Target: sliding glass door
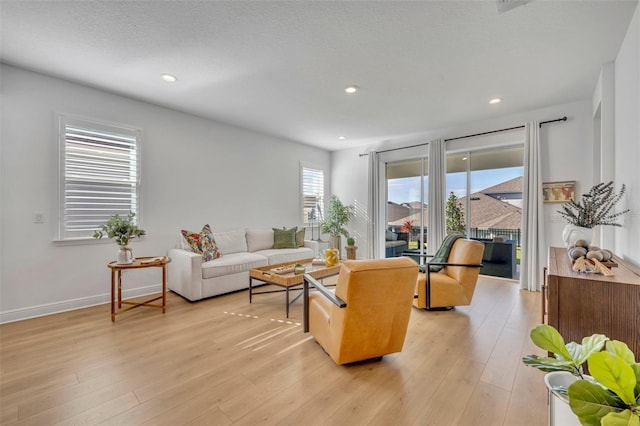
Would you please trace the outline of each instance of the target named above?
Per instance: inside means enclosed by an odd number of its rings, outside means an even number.
[[[385,257],[396,257],[408,250],[415,250],[419,251],[424,248],[427,239],[428,189],[428,162],[426,158],[419,158],[410,160],[385,163],[386,203]]]
[[[519,268],[523,198],[523,156],[524,152],[521,134],[500,134],[500,140],[494,134],[473,142],[488,148],[478,148],[469,140],[455,142],[447,145],[444,205],[446,228],[447,233],[462,232],[470,238],[482,240],[485,244],[485,250],[483,274],[515,279],[519,277]],[[429,246],[428,218],[430,211],[440,211],[443,206],[429,206],[428,182],[429,178],[427,146],[420,146],[384,153],[378,159],[378,193],[375,247],[375,255],[381,257],[393,257],[409,251],[433,254],[440,248]]]
[[[447,194],[447,232],[463,231],[471,238],[485,242],[485,254],[483,274],[516,279],[519,275],[519,262],[521,255],[521,226],[523,191],[523,146],[517,146],[490,150],[482,150],[448,154],[446,182]]]

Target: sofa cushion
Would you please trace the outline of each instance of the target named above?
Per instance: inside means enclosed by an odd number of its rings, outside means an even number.
[[[269,265],[266,257],[257,254],[245,252],[239,252],[237,253],[225,254],[224,256],[202,264],[202,278],[204,279],[223,276],[248,271],[253,268]]]
[[[281,229],[273,228],[274,236],[273,249],[281,249],[296,248],[298,247],[296,238],[297,228],[298,227],[294,227],[290,229],[285,228]]]
[[[218,247],[218,250],[224,255],[242,252],[248,252],[247,248],[246,231],[243,229],[235,230],[217,233],[213,233],[214,239]]]
[[[206,224],[199,233],[185,230],[181,230],[181,233],[187,242],[190,249],[195,253],[201,254],[204,262],[210,261],[220,257],[220,253],[214,240],[210,226]]]
[[[247,247],[249,252],[254,252],[260,250],[269,249],[273,248],[274,240],[274,231],[271,229],[247,229],[246,232]]]
[[[261,250],[254,253],[264,256],[268,259],[268,264],[273,264],[291,262],[315,257],[313,249],[306,247],[301,248],[285,249],[275,249]]]
[[[388,241],[395,241],[398,239],[398,235],[395,233],[391,231],[387,230],[385,236],[385,240]]]

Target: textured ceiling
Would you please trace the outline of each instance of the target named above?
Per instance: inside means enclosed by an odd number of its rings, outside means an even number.
[[[509,114],[592,97],[601,64],[614,60],[638,1],[534,1],[499,15],[494,1],[290,1],[89,1],[1,1],[0,5],[2,61],[201,116],[331,150],[385,140],[400,140],[434,128]],[[162,72],[178,75],[179,81],[170,85],[160,79]],[[353,83],[362,89],[354,95],[347,95],[343,89]],[[487,101],[496,95],[504,98],[504,103],[491,107]]]

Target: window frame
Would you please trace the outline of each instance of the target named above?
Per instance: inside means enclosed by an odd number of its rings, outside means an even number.
[[[309,221],[305,216],[305,170],[311,170],[322,173],[322,193],[320,203],[321,209],[321,214],[324,214],[326,199],[326,172],[324,168],[317,165],[300,162],[300,212],[299,217],[303,227],[310,227],[318,225],[318,220],[314,221]]]
[[[142,129],[131,125],[108,122],[96,119],[58,113],[56,114],[57,130],[58,158],[57,207],[57,219],[54,242],[66,244],[83,244],[109,242],[108,239],[96,240],[91,234],[74,237],[69,236],[65,223],[65,214],[67,206],[67,199],[65,191],[67,177],[66,173],[67,159],[67,126],[75,126],[84,130],[102,132],[118,136],[135,137],[135,180],[130,181],[135,184],[135,206],[132,210],[135,214],[135,221],[138,227],[142,227],[142,218],[143,214],[142,203],[142,163],[141,159],[142,147]],[[100,229],[100,224],[96,224],[95,230]]]

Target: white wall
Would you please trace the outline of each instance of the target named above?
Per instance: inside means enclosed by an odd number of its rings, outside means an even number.
[[[568,116],[568,121],[544,125],[540,131],[543,181],[558,181],[573,180],[577,181],[577,193],[589,189],[593,178],[592,161],[592,106],[590,100],[555,106],[497,119],[464,124],[454,127],[429,131],[419,139],[404,142],[400,145],[386,142],[366,147],[337,151],[332,153],[332,191],[347,203],[356,203],[363,212],[367,212],[367,157],[360,157],[359,154],[373,150],[388,149],[393,146],[409,146],[437,138],[451,138],[520,125],[532,120],[543,121]],[[558,204],[545,204],[546,230],[546,245],[563,246],[561,234],[565,224],[557,212]],[[366,239],[366,214],[361,214],[349,226],[349,232],[363,233]],[[362,237],[359,243],[359,256],[365,256],[367,240]]]
[[[299,162],[317,165],[329,172],[330,152],[212,121],[3,64],[0,70],[2,102],[0,106],[1,123],[0,270],[0,322],[108,302],[111,278],[106,263],[115,258],[116,245],[112,242],[83,245],[61,245],[54,242],[58,165],[58,148],[54,118],[56,112],[139,127],[143,130],[142,161],[142,227],[148,234],[144,239],[131,244],[136,256],[164,255],[174,245],[180,228],[198,230],[207,222],[216,231],[249,227],[275,227],[300,225]],[[127,273],[125,284],[131,295],[158,291],[161,280],[156,269]],[[36,224],[33,220],[33,212],[44,212],[45,224]]]
[[[615,253],[640,267],[640,80],[640,7],[636,7],[635,13],[615,62],[615,147],[611,148],[615,150],[615,181],[618,188],[623,182],[627,187],[627,193],[619,207],[632,209],[630,214],[626,214],[621,221],[623,228],[616,228],[615,239]]]

